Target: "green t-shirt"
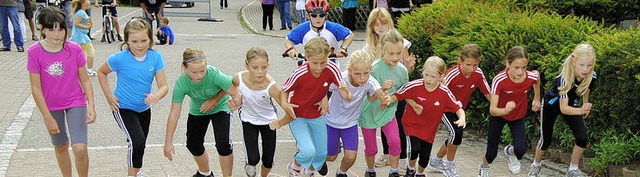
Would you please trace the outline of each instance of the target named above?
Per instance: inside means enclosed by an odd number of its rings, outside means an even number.
[[[395,114],[397,107],[397,102],[390,105],[383,110],[380,109],[381,101],[377,99],[375,101],[371,102],[365,99],[362,105],[362,112],[359,119],[359,125],[364,128],[378,128],[383,126],[390,122]],[[371,74],[379,83],[382,86],[386,80],[393,80],[394,84],[387,92],[388,96],[394,93],[402,87],[402,86],[408,82],[408,71],[404,65],[400,63],[393,67],[391,67],[382,61],[382,59],[377,59],[372,63],[373,68]]]
[[[193,82],[187,74],[180,75],[175,84],[173,94],[172,103],[182,103],[187,94],[191,99],[190,108],[189,113],[196,116],[209,115],[222,111],[231,112],[227,105],[227,101],[230,97],[228,94],[221,98],[215,108],[205,113],[200,112],[200,107],[206,100],[211,98],[218,94],[222,90],[226,91],[232,86],[232,77],[223,73],[215,67],[208,65],[207,67],[206,74],[200,83],[197,84]]]

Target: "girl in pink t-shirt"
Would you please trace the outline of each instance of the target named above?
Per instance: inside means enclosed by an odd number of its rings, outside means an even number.
[[[28,48],[28,59],[27,68],[33,97],[42,116],[49,134],[50,134],[59,167],[63,176],[72,176],[71,158],[68,149],[70,139],[74,154],[77,173],[80,177],[88,177],[87,128],[87,124],[93,123],[96,118],[95,114],[94,99],[91,82],[86,69],[86,59],[80,46],[73,42],[66,40],[67,32],[64,12],[57,8],[46,7],[41,10],[37,18],[40,25],[43,39]]]

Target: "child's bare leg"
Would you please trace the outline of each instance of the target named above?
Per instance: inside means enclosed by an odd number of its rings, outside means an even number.
[[[210,168],[209,164],[208,151],[209,150],[205,149],[203,154],[200,156],[193,156],[193,157],[197,164],[199,172],[207,172],[211,171]]]
[[[219,157],[219,161],[222,171],[224,177],[231,176],[232,176],[233,164],[233,152],[232,154],[225,156],[221,156]]]
[[[262,165],[261,172],[261,177],[268,177],[271,170],[271,168],[267,168],[263,166]]]
[[[90,55],[91,56],[87,56],[87,69],[92,70],[93,68],[94,60],[94,56]]]
[[[87,177],[88,175],[88,170],[89,162],[87,146],[86,144],[79,143],[77,144],[73,144],[72,147],[75,159],[75,164],[77,172],[80,177]]]
[[[71,177],[72,175],[72,168],[70,156],[68,149],[68,143],[65,143],[60,145],[56,145],[54,148],[57,161],[63,177]]]
[[[136,168],[129,166],[128,169],[128,176],[137,176],[137,174],[140,170],[140,168]]]
[[[355,151],[349,150],[345,150],[344,152],[344,156],[341,163],[340,168],[341,171],[345,172],[351,168],[354,165],[356,157],[357,157],[357,152]]]

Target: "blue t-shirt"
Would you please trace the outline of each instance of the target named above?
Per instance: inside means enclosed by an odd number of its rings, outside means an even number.
[[[161,53],[150,48],[142,61],[136,60],[130,51],[127,49],[113,54],[106,60],[112,71],[117,73],[117,82],[114,94],[118,99],[118,103],[121,109],[128,109],[137,112],[142,112],[149,109],[149,105],[145,104],[145,94],[150,94],[152,91],[152,85],[156,72],[165,69],[165,65]]]
[[[169,36],[170,37],[170,41],[168,41],[169,44],[173,44],[175,38],[173,33],[170,27],[168,25],[164,27],[161,26],[160,29],[163,33],[163,37],[167,38],[165,37]]]
[[[82,19],[81,24],[86,25],[87,25],[87,20],[89,20],[89,16],[87,14],[84,10],[80,9],[75,14],[72,20],[74,25],[72,29],[72,32],[70,37],[69,40],[77,43],[80,44],[90,43],[92,41],[91,40],[88,35],[89,31],[88,29],[83,29],[76,27],[75,26],[75,21],[77,17],[81,17]]]
[[[339,49],[338,41],[341,41],[345,39],[351,34],[351,30],[345,27],[340,24],[329,21],[326,21],[323,29],[318,33],[312,30],[312,26],[310,20],[299,25],[294,29],[287,35],[287,39],[291,41],[296,45],[300,44],[304,44],[313,38],[320,36],[326,39],[330,46],[335,49]]]

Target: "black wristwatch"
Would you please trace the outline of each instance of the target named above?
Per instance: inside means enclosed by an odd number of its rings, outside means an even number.
[[[340,48],[346,51],[349,49],[345,46],[343,45],[342,45],[340,45]]]

